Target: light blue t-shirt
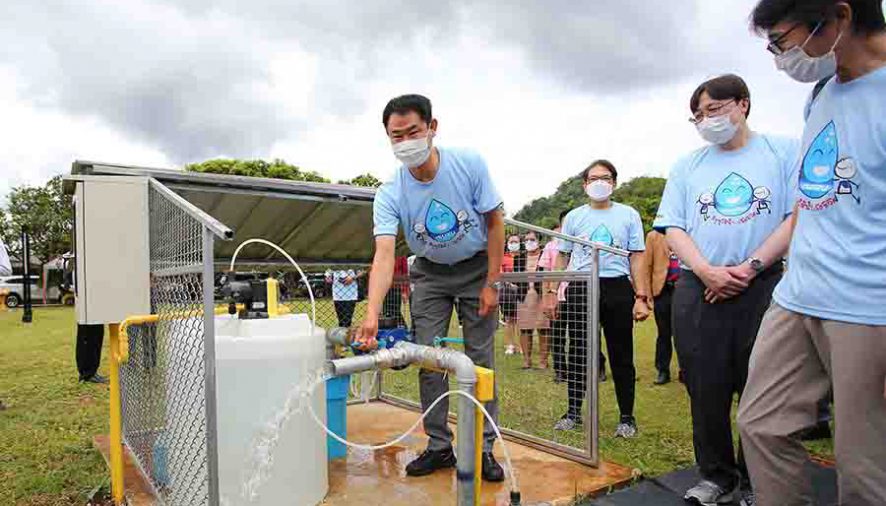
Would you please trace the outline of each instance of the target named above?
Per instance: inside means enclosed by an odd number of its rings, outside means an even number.
[[[333,271],[329,270],[325,274],[327,278],[331,278],[332,282],[332,293],[334,301],[356,301],[358,298],[358,283],[356,277],[356,272],[353,270],[339,270]],[[345,281],[349,276],[352,280],[351,284],[346,284]]]
[[[798,141],[766,135],[753,134],[745,148],[729,152],[711,144],[681,159],[671,170],[653,227],[661,231],[671,227],[682,229],[688,233],[705,259],[714,266],[737,265],[747,260],[792,212],[795,195]]]
[[[584,205],[569,212],[564,219],[561,232],[578,238],[634,252],[641,252],[645,250],[644,232],[641,218],[638,212],[629,206],[614,202],[606,209],[594,209],[589,205]],[[568,270],[579,271],[590,270],[593,260],[590,246],[576,244],[569,241],[558,241],[558,247],[561,252],[572,253]],[[629,258],[606,252],[600,252],[600,278],[611,278],[630,275],[630,267]]]
[[[787,272],[774,294],[775,301],[789,310],[819,318],[868,325],[886,325],[886,66],[843,85],[833,78],[822,90],[810,108],[802,143],[797,200],[799,211],[790,249]]]
[[[414,178],[406,166],[402,166],[396,173],[392,181],[383,185],[376,193],[374,205],[374,235],[397,235],[398,228],[402,226],[408,245],[414,254],[436,263],[451,265],[469,258],[487,249],[487,228],[485,214],[501,206],[502,201],[490,177],[486,163],[478,153],[468,149],[438,148],[440,159],[438,171],[433,181],[425,183]]]

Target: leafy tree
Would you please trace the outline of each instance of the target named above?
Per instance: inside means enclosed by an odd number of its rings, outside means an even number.
[[[366,173],[358,176],[350,180],[340,180],[337,184],[344,184],[348,185],[366,187],[377,188],[382,185],[382,181],[377,178],[370,173]]]
[[[312,182],[329,183],[328,179],[316,172],[303,170],[280,159],[276,159],[270,162],[263,160],[212,159],[204,162],[185,165],[185,171],[255,177],[260,177]]]
[[[561,184],[553,195],[536,199],[525,206],[514,215],[515,219],[547,228],[551,228],[556,225],[560,211],[573,209],[587,203],[587,197],[584,191],[581,178],[576,176],[568,179]],[[639,177],[631,180],[617,188],[613,193],[612,200],[634,207],[640,214],[645,228],[648,232],[651,227],[660,202],[666,180],[658,177]]]
[[[23,225],[28,228],[30,238],[32,262],[41,265],[55,257],[71,250],[73,218],[71,197],[64,194],[62,187],[62,176],[55,176],[45,185],[41,187],[21,186],[13,188],[8,195],[8,202],[6,208],[0,208],[0,234],[12,257],[21,260],[22,256],[20,236]]]

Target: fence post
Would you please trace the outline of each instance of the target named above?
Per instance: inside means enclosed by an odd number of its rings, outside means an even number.
[[[119,505],[123,504],[124,496],[122,425],[122,415],[120,381],[120,357],[119,353],[120,339],[120,325],[116,323],[108,324],[110,343],[110,453],[110,463],[112,496],[115,504]]]
[[[217,430],[216,368],[214,323],[215,315],[215,297],[214,288],[215,284],[214,267],[214,240],[213,233],[204,225],[202,229],[203,269],[202,275],[204,328],[203,342],[204,350],[204,388],[206,435],[206,450],[208,477],[208,493],[210,506],[217,506],[219,502],[219,492]]]

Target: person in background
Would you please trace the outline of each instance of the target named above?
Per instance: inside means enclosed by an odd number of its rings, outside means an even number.
[[[364,272],[351,269],[341,269],[337,270],[327,270],[325,274],[326,282],[332,285],[332,294],[339,327],[344,327],[348,328],[351,326],[354,312],[358,299],[358,279],[363,276]]]
[[[523,369],[532,369],[533,334],[538,329],[539,349],[539,368],[548,369],[548,354],[550,319],[547,312],[543,310],[543,285],[540,281],[533,283],[520,283],[517,313],[517,324],[520,330],[521,345],[524,359]],[[522,272],[533,273],[544,269],[540,265],[541,252],[537,234],[531,231],[524,234],[523,241],[525,252],[521,253],[519,262],[515,262],[515,268],[518,264]]]
[[[504,337],[505,355],[512,355],[523,352],[516,347],[515,343],[519,334],[519,329],[517,323],[517,310],[519,294],[519,287],[513,283],[503,283],[499,295],[501,312],[504,323]],[[501,273],[514,272],[517,266],[515,261],[520,257],[521,241],[519,234],[512,234],[507,237],[506,244],[506,250],[502,258]]]
[[[75,358],[80,382],[102,384],[110,383],[108,379],[97,372],[100,365],[104,331],[104,325],[100,324],[78,324],[77,329],[75,353]]]
[[[782,258],[787,249],[796,184],[795,162],[798,144],[793,140],[752,132],[747,119],[751,109],[751,95],[743,79],[735,75],[723,75],[700,84],[690,97],[691,122],[708,145],[677,161],[669,176],[653,228],[666,231],[667,242],[680,259],[683,267],[673,295],[673,318],[679,364],[684,368],[691,409],[695,455],[702,480],[686,492],[684,499],[701,504],[730,503],[738,495],[746,504],[754,499],[741,451],[736,455],[730,419],[735,396],[741,397],[748,372],[748,362],[762,317],[770,303],[773,289],[782,276]],[[766,199],[769,212],[758,212],[761,197]]]
[[[455,298],[459,299],[459,309],[464,325],[464,347],[466,355],[478,366],[494,369],[499,290],[505,235],[501,198],[495,187],[484,159],[474,150],[438,147],[433,142],[439,123],[433,116],[430,99],[419,95],[405,95],[390,100],[382,112],[382,121],[393,152],[402,164],[390,181],[378,188],[373,205],[375,252],[370,281],[366,316],[357,332],[356,343],[363,349],[375,348],[380,306],[393,278],[396,237],[402,229],[410,250],[418,256],[412,266],[414,332],[417,344],[431,346],[435,337],[446,335],[450,325]],[[419,374],[421,404],[428,413],[422,424],[429,438],[427,449],[405,467],[408,476],[422,476],[457,465],[452,447],[453,435],[448,423],[448,398],[439,399],[449,390],[448,381],[441,372],[422,369]],[[484,422],[484,439],[480,473],[484,481],[504,481],[504,471],[493,456],[495,433],[492,425]],[[494,421],[497,416],[497,402],[493,400],[485,404]],[[432,410],[430,404],[439,400],[439,404]]]
[[[550,353],[552,358],[554,373],[554,382],[559,383],[566,381],[566,359],[565,352],[566,330],[566,319],[562,317],[566,300],[565,295],[567,283],[545,282],[543,288],[543,309],[551,320],[550,327]],[[558,244],[559,239],[552,238],[545,246],[539,262],[540,268],[549,271],[557,270]],[[551,230],[560,233],[563,220],[569,211],[560,212],[557,225]],[[606,374],[601,369],[601,374]]]
[[[647,270],[650,276],[649,284],[654,301],[653,307],[658,334],[656,342],[655,363],[657,374],[654,385],[663,385],[671,382],[670,366],[673,353],[672,332],[672,296],[676,282],[679,277],[680,271],[679,261],[677,257],[670,249],[663,234],[653,229],[646,235],[646,250]],[[681,369],[678,376],[680,381],[684,381],[684,373]]]
[[[0,237],[0,276],[8,276],[12,274],[12,269],[9,257],[4,243]],[[0,410],[6,409],[5,404],[0,400]]]
[[[840,505],[886,505],[886,304],[886,124],[886,21],[881,0],[761,0],[752,14],[752,25],[767,38],[777,66],[795,80],[808,83],[827,81],[810,98],[800,152],[795,224],[789,250],[789,266],[761,326],[751,360],[748,382],[738,410],[738,424],[759,506],[790,506],[811,504],[815,495],[805,462],[809,457],[796,432],[816,423],[817,405],[833,387],[835,427],[834,446]]]
[[[600,286],[599,309],[600,321],[605,337],[620,415],[620,420],[615,432],[615,437],[632,438],[638,433],[634,412],[636,371],[633,361],[633,322],[645,320],[649,316],[647,280],[644,256],[643,226],[639,213],[631,207],[611,201],[611,195],[617,183],[617,169],[608,160],[596,160],[580,174],[589,200],[587,204],[571,211],[564,220],[563,233],[585,240],[630,251],[629,259],[604,252],[600,254]],[[568,364],[568,411],[555,425],[555,430],[572,430],[582,423],[581,408],[586,393],[587,377],[589,295],[587,283],[569,283],[566,293],[570,340]],[[565,253],[571,253],[569,271],[589,271],[593,266],[593,248],[564,241],[557,244],[561,254],[558,258],[558,271],[565,267]]]

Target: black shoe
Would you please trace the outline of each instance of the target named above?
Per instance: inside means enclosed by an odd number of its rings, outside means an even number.
[[[607,380],[607,376],[605,368],[601,368],[599,372],[599,377],[598,377],[600,382],[606,382]]]
[[[657,376],[653,383],[655,385],[662,385],[670,383],[671,379],[669,371],[659,371]]]
[[[82,382],[100,384],[107,384],[110,382],[107,378],[100,375],[97,373],[87,378],[81,378],[80,381]]]
[[[456,466],[456,457],[451,448],[450,449],[434,451],[432,450],[426,450],[418,457],[406,466],[406,472],[408,476],[423,476],[428,475],[439,469],[451,468]]]
[[[493,482],[500,482],[504,481],[504,471],[500,464],[498,464],[494,457],[492,452],[484,452],[482,456],[482,477],[484,481]]]
[[[798,434],[801,441],[812,441],[817,440],[830,439],[832,435],[828,421],[821,421],[815,425],[806,429],[801,430]]]

